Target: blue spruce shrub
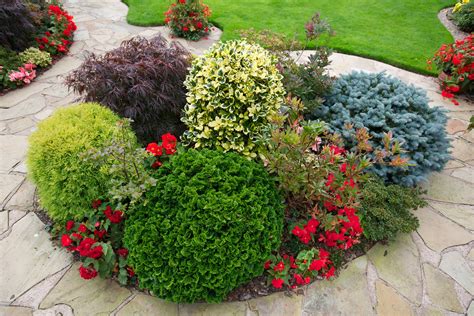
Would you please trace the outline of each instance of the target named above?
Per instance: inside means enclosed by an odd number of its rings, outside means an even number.
[[[341,134],[348,149],[355,146],[354,130],[366,127],[371,137],[371,145],[375,148],[383,148],[383,134],[392,131],[394,139],[399,141],[404,151],[402,157],[409,159],[410,167],[404,168],[378,164],[371,167],[371,171],[381,177],[387,182],[395,183],[407,186],[412,186],[426,179],[427,174],[433,171],[441,171],[449,158],[448,150],[450,146],[445,130],[446,117],[445,111],[439,108],[430,108],[425,91],[412,85],[407,85],[398,79],[383,73],[352,72],[339,78],[335,83],[332,91],[326,98],[325,103],[314,111],[311,118],[316,118],[326,121],[329,125],[332,132],[337,132]],[[348,123],[352,124],[351,128],[345,127]]]

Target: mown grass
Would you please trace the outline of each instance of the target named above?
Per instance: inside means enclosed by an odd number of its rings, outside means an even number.
[[[435,74],[426,68],[426,62],[443,43],[453,42],[453,38],[437,18],[438,10],[453,4],[454,0],[385,0],[381,1],[369,0],[229,0],[204,0],[213,10],[212,21],[224,30],[223,40],[238,38],[238,30],[249,28],[268,29],[290,35],[297,34],[298,38],[303,39],[304,33],[304,25],[310,18],[314,12],[319,11],[323,17],[327,19],[338,34],[329,41],[328,45],[337,51],[371,58],[420,73]],[[164,13],[173,0],[124,0],[129,6],[128,23],[145,26],[163,24]]]

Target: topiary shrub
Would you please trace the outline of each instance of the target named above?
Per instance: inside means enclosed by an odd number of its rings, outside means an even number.
[[[445,113],[441,108],[429,108],[427,95],[423,90],[404,83],[400,80],[382,73],[353,72],[353,73],[341,76],[335,83],[331,94],[327,96],[327,101],[313,112],[312,118],[317,118],[327,122],[333,132],[339,132],[344,139],[347,148],[352,148],[356,145],[355,129],[366,128],[371,137],[370,144],[374,148],[382,149],[384,145],[384,133],[392,132],[394,140],[399,141],[403,150],[402,158],[408,159],[411,166],[407,168],[403,168],[388,164],[376,164],[370,169],[386,181],[407,186],[412,186],[426,179],[427,174],[433,171],[441,171],[449,158],[449,142],[444,127],[447,120]]]
[[[22,51],[32,44],[36,29],[33,23],[33,17],[28,9],[21,0],[2,0],[2,4],[0,6],[0,46],[17,51]]]
[[[30,177],[37,186],[41,204],[52,219],[60,223],[70,219],[81,220],[86,213],[90,211],[91,202],[95,200],[108,192],[109,176],[107,171],[108,165],[97,166],[93,161],[88,161],[81,158],[90,150],[102,148],[113,135],[117,128],[116,123],[120,118],[107,108],[93,103],[86,103],[58,110],[49,118],[38,124],[38,129],[29,138],[30,145],[27,157],[27,163]],[[132,132],[128,129],[128,137],[136,143],[136,139]]]
[[[385,185],[382,179],[375,177],[371,177],[364,186],[361,194],[362,198],[361,205],[358,212],[364,232],[364,236],[368,239],[373,241],[386,240],[392,240],[396,237],[398,233],[408,233],[417,229],[419,225],[418,219],[410,211],[425,206],[426,202],[421,198],[422,192],[418,189],[404,187],[397,185]]]
[[[133,120],[132,126],[141,142],[146,144],[160,139],[162,135],[169,132],[177,136],[181,135],[185,128],[180,119],[182,111],[186,102],[184,82],[189,64],[190,54],[181,46],[175,42],[169,44],[161,35],[149,40],[139,37],[123,42],[120,47],[101,56],[93,55],[89,56],[81,66],[67,77],[66,84],[76,92],[83,95],[85,100],[98,102],[108,107],[121,116],[129,118]]]
[[[202,147],[218,149],[225,151],[235,151],[250,157],[256,157],[256,149],[255,140],[269,123],[269,117],[276,113],[283,102],[284,90],[281,81],[282,77],[276,67],[276,57],[258,45],[250,44],[245,41],[230,41],[215,44],[208,52],[194,60],[185,84],[188,90],[187,99],[183,120],[189,129],[183,134],[183,142],[193,143],[195,148]]]
[[[193,302],[200,301],[217,302],[223,300],[229,292],[238,286],[263,273],[263,265],[272,251],[279,247],[282,233],[284,205],[273,180],[261,165],[233,153],[225,153],[205,149],[198,151],[192,149],[186,152],[179,152],[157,171],[157,185],[146,193],[146,202],[132,209],[126,222],[124,242],[129,251],[128,261],[138,276],[140,286],[149,290],[156,296],[176,302]]]
[[[19,54],[19,56],[20,60],[24,63],[31,63],[41,67],[45,67],[49,66],[52,62],[52,60],[51,56],[48,52],[44,51],[40,51],[38,48],[30,47],[24,51]]]

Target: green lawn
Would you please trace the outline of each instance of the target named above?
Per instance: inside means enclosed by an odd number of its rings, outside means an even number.
[[[268,29],[292,35],[299,32],[302,39],[304,31],[303,26],[315,11],[320,11],[323,17],[327,18],[337,33],[336,37],[332,38],[329,43],[336,51],[368,57],[421,73],[434,74],[426,69],[426,62],[442,43],[452,42],[453,38],[436,17],[439,10],[453,4],[455,0],[298,0],[204,0],[213,10],[212,22],[224,30],[223,41],[238,37],[237,30],[247,28]],[[163,13],[173,0],[125,0],[129,7],[128,22],[137,25],[163,25]]]

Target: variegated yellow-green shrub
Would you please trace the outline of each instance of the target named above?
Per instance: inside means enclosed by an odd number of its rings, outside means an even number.
[[[249,157],[256,157],[257,146],[255,140],[268,124],[269,118],[277,112],[282,104],[285,92],[281,81],[282,77],[276,67],[277,59],[258,44],[250,44],[245,41],[229,41],[224,43],[217,43],[205,54],[195,59],[185,82],[187,90],[187,102],[183,119],[188,128],[182,138],[184,143],[192,145],[196,148],[203,147],[237,152]]]
[[[46,51],[42,51],[37,48],[33,47],[30,47],[24,51],[20,53],[19,52],[19,57],[22,62],[25,63],[32,63],[40,67],[46,67],[52,64],[52,58],[50,54]]]

